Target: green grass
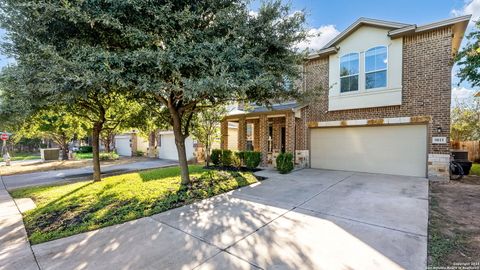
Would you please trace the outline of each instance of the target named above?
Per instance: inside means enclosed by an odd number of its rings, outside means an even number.
[[[26,153],[11,153],[11,161],[26,160],[30,160],[41,159],[40,154]]]
[[[480,176],[480,165],[478,162],[477,164],[473,164],[470,172],[470,175],[475,175]]]
[[[93,159],[93,153],[76,153],[74,154],[75,158],[76,159]]]
[[[108,177],[99,182],[81,182],[57,186],[35,187],[15,190],[11,193],[14,198],[32,198],[38,207],[24,213],[24,222],[32,244],[36,244],[123,222],[158,213],[193,202],[200,199],[207,198],[243,186],[256,182],[256,178],[250,173],[229,172],[204,169],[200,166],[189,166],[193,184],[187,187],[180,185],[179,167],[164,168],[141,172]]]

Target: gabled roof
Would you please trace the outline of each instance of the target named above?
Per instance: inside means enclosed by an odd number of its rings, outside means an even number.
[[[362,17],[361,17],[338,35],[324,46],[321,50],[334,46],[347,37],[361,26],[373,26],[381,28],[392,29],[398,29],[409,26],[409,24],[400,23],[396,22],[380,20]]]
[[[436,29],[449,26],[453,28],[454,37],[452,43],[452,53],[456,53],[459,48],[469,21],[470,21],[471,15],[457,17],[448,19],[419,26],[415,24],[408,24],[361,17],[329,42],[317,52],[309,55],[306,59],[313,59],[321,56],[325,56],[336,53],[338,49],[337,45],[360,27],[365,26],[373,26],[390,30],[387,35],[392,39]]]

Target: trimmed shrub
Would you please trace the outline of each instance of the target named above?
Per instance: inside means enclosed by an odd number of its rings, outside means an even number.
[[[277,170],[282,174],[284,174],[288,173],[293,170],[294,166],[293,159],[293,154],[291,153],[281,153],[277,156],[276,161]]]
[[[81,153],[92,153],[93,151],[93,147],[91,146],[80,146],[78,151],[76,152]]]
[[[140,157],[144,156],[144,152],[143,151],[139,151],[139,150],[135,152],[135,156]]]
[[[223,166],[227,167],[232,165],[232,151],[230,150],[223,150],[221,154],[221,162]]]
[[[119,155],[114,152],[106,153],[107,152],[103,152],[99,154],[99,159],[104,161],[109,160],[115,160],[119,159]]]
[[[242,166],[242,161],[237,154],[236,152],[232,157],[232,166],[236,167],[237,168],[241,168]]]
[[[219,166],[221,162],[222,149],[213,149],[211,154],[210,157],[211,162],[216,166]]]
[[[254,169],[260,165],[261,159],[261,152],[251,151],[246,151],[248,152],[244,152],[244,163],[247,168],[251,170]]]
[[[239,158],[242,163],[244,163],[245,151],[238,151],[234,153],[236,157],[237,156]]]

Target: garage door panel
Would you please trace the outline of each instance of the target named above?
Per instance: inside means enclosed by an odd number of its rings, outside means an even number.
[[[424,177],[426,174],[426,153],[427,149],[426,130],[426,126],[422,125],[412,125],[408,126],[355,127],[333,128],[320,128],[311,130],[311,164],[312,168],[328,169],[403,175]]]
[[[118,155],[123,156],[131,156],[132,154],[130,139],[128,138],[116,138],[115,140],[115,144],[116,150]]]

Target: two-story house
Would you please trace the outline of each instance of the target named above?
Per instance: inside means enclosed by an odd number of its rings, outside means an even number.
[[[228,122],[238,122],[237,148],[245,151],[247,147],[247,128],[252,135],[248,148],[263,152],[263,166],[273,165],[276,154],[285,151],[295,153],[295,160],[298,165],[314,168],[390,174],[444,179],[448,177],[451,85],[453,59],[461,44],[470,16],[462,16],[420,26],[380,20],[360,18],[318,51],[307,58],[304,64],[304,91],[320,89],[318,96],[311,104],[298,104],[294,102],[274,105],[271,109],[256,107],[253,111],[227,116],[222,123],[222,148],[229,148]]]

